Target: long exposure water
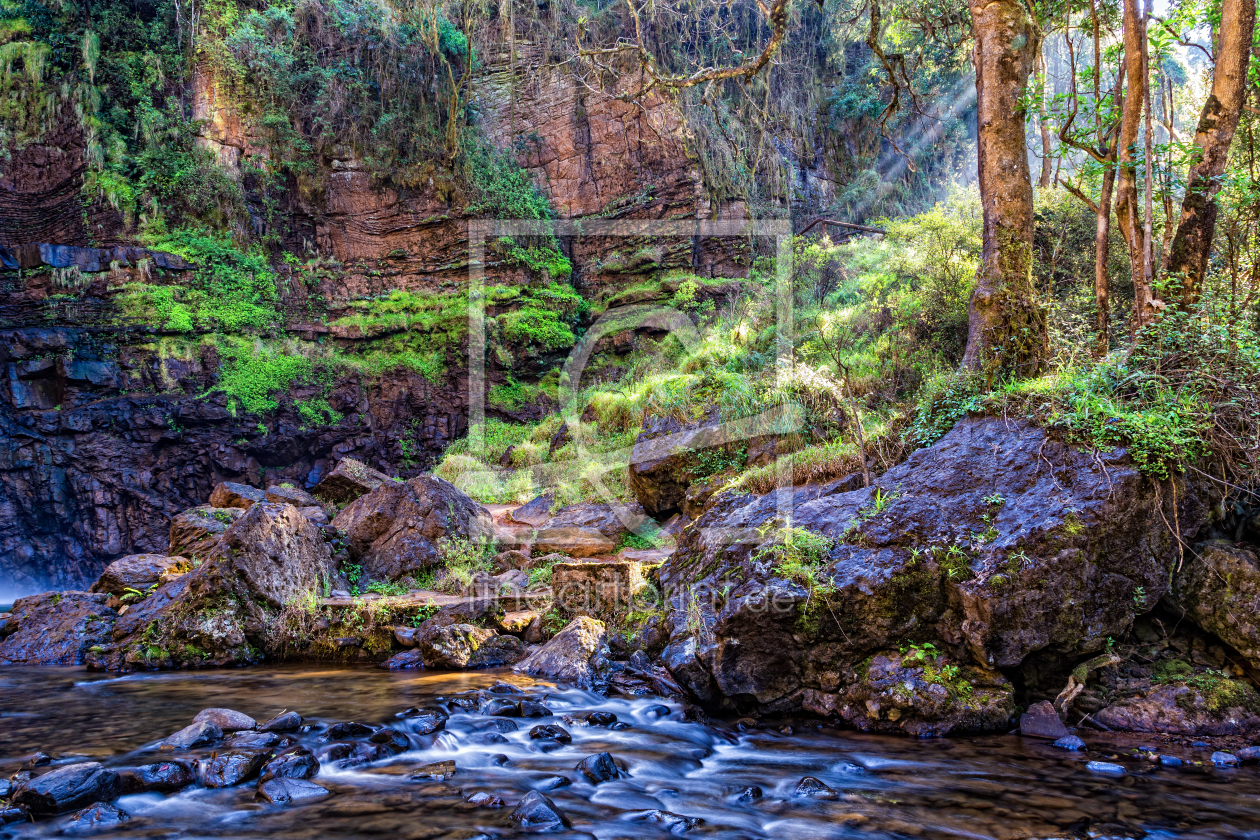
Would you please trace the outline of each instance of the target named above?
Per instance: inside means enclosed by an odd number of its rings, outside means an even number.
[[[1132,754],[1140,740],[1091,741],[1089,754],[1067,753],[1041,742],[1009,736],[922,740],[868,735],[809,724],[743,731],[735,725],[687,722],[678,706],[652,698],[607,698],[524,679],[509,672],[389,672],[371,668],[313,668],[308,666],[110,676],[60,668],[0,668],[0,772],[7,779],[38,750],[53,756],[53,766],[89,758],[117,769],[168,759],[155,745],[206,707],[230,707],[262,720],[288,708],[316,725],[295,737],[318,753],[327,749],[326,725],[343,720],[396,728],[407,736],[410,749],[394,757],[347,769],[325,760],[315,780],[332,794],[302,805],[278,806],[255,800],[255,783],[216,789],[192,787],[168,796],[148,792],[117,800],[132,819],[97,836],[184,838],[457,838],[526,836],[509,818],[513,807],[530,790],[542,790],[571,820],[574,828],[550,833],[557,837],[642,838],[685,836],[708,838],[1062,838],[1075,837],[1260,838],[1260,769],[1211,767],[1207,748],[1171,748],[1188,765],[1168,768]],[[485,715],[486,704],[504,696],[488,691],[499,679],[511,682],[550,710],[552,717],[510,719]],[[574,767],[580,759],[607,750],[625,767],[621,778],[593,785]],[[443,730],[418,736],[403,710],[438,705],[451,713]],[[58,836],[67,819],[62,817],[0,827],[0,837]],[[794,795],[801,778],[813,775],[837,792],[830,800]],[[458,769],[448,780],[408,778],[421,765],[451,760]],[[530,739],[531,727],[553,724],[571,733],[572,743]],[[1085,762],[1112,756],[1129,771],[1121,777],[1089,772]],[[581,718],[591,711],[611,712],[628,729],[586,724]],[[480,792],[500,797],[504,807],[480,807],[466,800]]]

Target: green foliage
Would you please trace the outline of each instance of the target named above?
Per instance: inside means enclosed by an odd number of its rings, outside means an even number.
[[[945,688],[953,699],[961,700],[971,696],[975,687],[967,680],[963,678],[961,670],[958,665],[950,663],[942,664],[943,654],[931,643],[916,644],[912,641],[900,646],[903,666],[919,665],[922,669],[922,679],[927,683],[939,685]]]
[[[482,139],[469,135],[465,140],[459,168],[467,189],[469,200],[465,210],[471,214],[500,219],[545,220],[554,216],[547,199],[517,162],[514,156],[495,149]],[[555,280],[567,275],[568,271],[551,275]]]
[[[366,586],[366,591],[386,596],[402,596],[408,593],[408,588],[398,582],[390,581],[373,581]]]
[[[789,523],[777,531],[771,541],[757,550],[753,555],[754,562],[771,561],[776,573],[803,586],[812,593],[819,590],[829,591],[831,586],[822,582],[819,575],[830,559],[830,554],[835,542],[824,536],[803,528],[792,527]]]
[[[439,540],[439,549],[442,555],[444,566],[441,577],[438,581],[437,588],[458,594],[465,592],[471,587],[474,575],[480,572],[492,572],[491,559],[494,553],[493,542],[476,543],[459,537],[449,537]]]
[[[218,387],[231,397],[230,406],[238,406],[248,413],[255,414],[273,410],[279,406],[272,393],[284,390],[297,378],[311,374],[313,364],[306,357],[290,353],[285,346],[269,346],[260,341],[226,337],[221,344],[222,369]]]
[[[343,419],[343,415],[332,408],[325,397],[315,397],[309,399],[297,401],[295,405],[299,415],[305,425],[315,428],[324,426],[335,425]]]
[[[509,345],[528,353],[532,352],[543,353],[560,351],[572,347],[576,340],[572,331],[568,325],[562,322],[556,312],[531,306],[527,306],[499,316],[503,337]]]
[[[659,534],[650,534],[646,535],[638,533],[628,532],[623,534],[619,539],[616,549],[648,550],[660,547],[661,542]]]

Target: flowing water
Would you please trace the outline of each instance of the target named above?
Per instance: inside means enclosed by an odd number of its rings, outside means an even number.
[[[183,838],[458,838],[526,836],[509,818],[513,805],[532,789],[543,789],[573,822],[573,830],[548,833],[556,837],[661,838],[681,833],[695,838],[1040,838],[1063,837],[1260,838],[1260,768],[1211,768],[1207,749],[1177,748],[1174,753],[1203,765],[1166,768],[1124,752],[1142,741],[1105,744],[1091,740],[1092,754],[1074,754],[1014,736],[929,740],[874,736],[810,725],[743,732],[730,725],[687,722],[678,707],[653,698],[611,699],[526,680],[506,672],[387,672],[370,668],[273,667],[225,671],[153,673],[114,677],[70,669],[0,669],[0,771],[6,779],[40,749],[62,763],[86,756],[120,769],[163,759],[155,744],[207,706],[235,708],[261,720],[289,708],[317,725],[297,738],[318,752],[325,723],[353,720],[407,731],[412,749],[393,758],[345,770],[326,762],[315,780],[333,793],[311,803],[284,807],[256,801],[254,783],[220,789],[189,788],[169,796],[141,793],[117,801],[132,820],[99,836]],[[460,707],[483,707],[496,680],[510,680],[552,710],[554,717],[503,721]],[[579,759],[606,750],[625,765],[624,777],[593,786],[574,768]],[[451,713],[443,731],[419,737],[398,714],[408,707],[442,705]],[[0,827],[0,837],[57,836],[66,818]],[[414,781],[407,774],[418,766],[454,760],[458,772],[447,781]],[[1084,763],[1117,751],[1129,774],[1118,777],[1091,774]],[[816,776],[838,793],[829,801],[793,795],[802,776]],[[531,740],[528,729],[554,723],[572,734],[572,744]],[[612,712],[628,729],[588,726],[576,717],[593,710]],[[506,807],[477,807],[465,801],[477,791],[499,796]],[[660,810],[702,821],[693,825],[652,814]],[[752,785],[761,789],[760,798],[739,795]]]

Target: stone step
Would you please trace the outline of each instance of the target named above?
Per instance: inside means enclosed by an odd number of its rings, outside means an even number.
[[[355,597],[324,598],[319,601],[320,606],[335,608],[361,607],[366,601],[396,609],[431,607],[439,608],[474,601],[493,600],[502,605],[505,612],[534,608],[545,605],[553,599],[552,589],[541,589],[517,595],[504,595],[489,597],[474,597],[467,595],[454,595],[427,590],[413,590],[405,595],[389,596],[371,593]]]

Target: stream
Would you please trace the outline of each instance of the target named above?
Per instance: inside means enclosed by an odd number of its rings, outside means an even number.
[[[509,814],[530,790],[541,790],[568,816],[574,827],[546,832],[555,837],[651,838],[681,836],[700,838],[1060,838],[1077,837],[1260,838],[1260,767],[1213,768],[1207,748],[1166,748],[1188,764],[1166,768],[1135,753],[1156,741],[1085,734],[1090,753],[1072,753],[1010,735],[928,740],[868,735],[809,723],[746,730],[731,723],[686,722],[678,705],[655,698],[610,698],[533,681],[507,671],[452,673],[299,666],[113,676],[66,668],[0,668],[0,779],[16,773],[37,750],[51,755],[55,766],[89,758],[119,770],[179,755],[156,750],[157,743],[209,706],[236,709],[262,721],[286,709],[300,712],[311,727],[294,736],[318,755],[328,744],[323,732],[336,721],[395,727],[407,736],[406,752],[364,765],[340,769],[326,759],[313,781],[332,792],[323,798],[285,807],[255,800],[256,782],[212,790],[195,786],[167,796],[155,793],[122,796],[116,803],[131,819],[95,837],[230,838],[459,838],[527,836]],[[574,767],[582,758],[607,751],[623,766],[622,777],[593,785]],[[485,715],[486,705],[506,697],[543,702],[552,716],[514,719]],[[60,836],[66,817],[0,826],[0,838]],[[419,736],[404,709],[439,707],[450,713],[443,730]],[[454,760],[457,770],[448,780],[408,778],[417,766]],[[835,791],[826,799],[796,794],[799,781],[811,775]],[[572,742],[531,739],[529,729],[550,723],[569,732]],[[1124,764],[1126,775],[1100,775],[1085,768],[1090,759]],[[619,729],[584,721],[590,711],[615,714]],[[501,799],[501,808],[467,801],[480,792]],[[511,682],[525,695],[507,695],[500,681]],[[210,748],[192,752],[208,759]]]

